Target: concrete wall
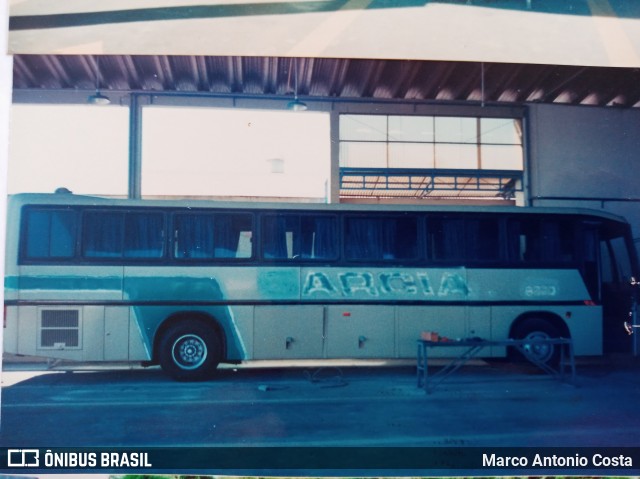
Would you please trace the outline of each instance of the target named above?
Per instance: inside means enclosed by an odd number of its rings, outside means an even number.
[[[640,238],[640,109],[581,107],[561,105],[531,105],[528,114],[528,135],[529,163],[527,167],[529,184],[529,200],[531,205],[537,206],[550,205],[579,206],[604,209],[625,216],[633,225],[635,237]]]

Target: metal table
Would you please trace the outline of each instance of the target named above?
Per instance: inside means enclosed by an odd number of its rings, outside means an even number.
[[[426,393],[430,393],[439,384],[470,360],[478,356],[485,347],[513,347],[519,350],[525,358],[549,375],[562,381],[569,377],[572,383],[575,378],[575,363],[572,340],[565,338],[557,338],[522,340],[486,340],[478,338],[447,341],[431,341],[422,339],[418,339],[417,362],[417,384],[424,389]],[[450,362],[434,374],[428,375],[428,349],[439,348],[465,348],[463,353],[452,358]],[[528,347],[536,345],[556,345],[560,347],[560,360],[557,366],[542,362],[528,351]]]

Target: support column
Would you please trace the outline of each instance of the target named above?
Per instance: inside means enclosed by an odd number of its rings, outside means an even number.
[[[13,57],[6,54],[8,50],[7,38],[8,26],[8,2],[0,0],[0,54],[0,271],[4,271],[5,252],[6,216],[7,212],[6,205],[8,187],[7,180],[9,149],[9,129],[12,93],[13,63]],[[0,287],[0,304],[4,304],[4,290]],[[3,345],[3,328],[0,326],[0,345]],[[4,308],[0,312],[0,322],[4,322]],[[2,373],[2,357],[0,353],[0,380]]]
[[[131,93],[129,106],[130,110],[129,125],[129,176],[128,197],[132,199],[141,199],[142,165],[142,102],[139,94]]]
[[[328,190],[327,198],[329,203],[340,203],[340,176],[339,153],[339,113],[333,109],[330,113],[330,157],[330,184]]]

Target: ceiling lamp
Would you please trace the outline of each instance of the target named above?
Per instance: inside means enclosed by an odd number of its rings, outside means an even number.
[[[308,108],[306,104],[298,99],[298,76],[297,59],[294,59],[294,100],[287,103],[287,109],[293,111],[304,111]]]
[[[100,93],[99,88],[100,80],[100,76],[99,57],[96,57],[96,72],[95,76],[96,80],[96,90],[95,94],[89,96],[87,100],[88,104],[101,105],[107,105],[111,103],[111,100],[106,96]]]
[[[288,102],[287,107],[288,110],[295,111],[304,111],[308,109],[307,105],[296,97],[293,101]]]
[[[107,105],[111,103],[110,99],[106,96],[102,94],[101,94],[97,89],[95,94],[89,96],[87,100],[89,104],[100,105]]]

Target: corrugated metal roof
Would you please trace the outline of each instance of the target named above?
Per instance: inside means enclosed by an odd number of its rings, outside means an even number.
[[[221,95],[278,97],[294,94],[294,63],[298,63],[298,96],[320,100],[344,99],[418,101],[475,102],[514,104],[534,102],[605,106],[640,107],[640,68],[626,68],[436,61],[273,57],[131,55],[15,55],[13,86],[15,90],[96,90],[96,80],[103,91],[184,92]]]

